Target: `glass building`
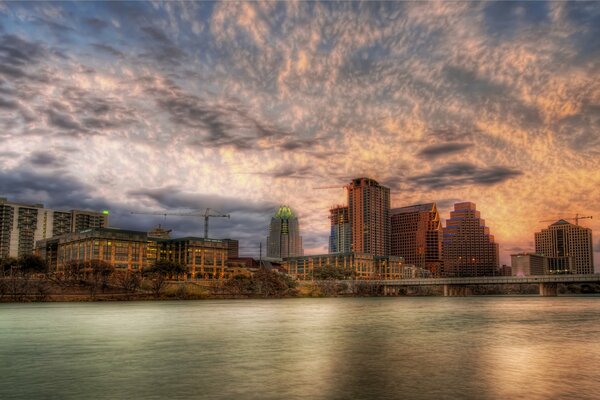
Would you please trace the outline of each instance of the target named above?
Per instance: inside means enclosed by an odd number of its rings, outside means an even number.
[[[288,257],[303,256],[302,238],[300,234],[298,218],[294,214],[290,207],[286,205],[282,205],[271,219],[269,234],[267,238],[267,257],[271,258],[280,259]]]

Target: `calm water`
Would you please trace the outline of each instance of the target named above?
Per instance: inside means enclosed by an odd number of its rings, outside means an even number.
[[[140,399],[163,398],[249,399],[546,399],[600,399],[600,298],[477,297],[463,298],[369,298],[101,303],[0,304],[0,399]]]

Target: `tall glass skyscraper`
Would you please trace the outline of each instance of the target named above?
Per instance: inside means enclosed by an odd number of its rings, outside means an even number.
[[[280,259],[288,257],[303,256],[302,239],[300,235],[298,218],[294,214],[289,206],[282,205],[271,220],[269,232],[267,239],[267,257]]]

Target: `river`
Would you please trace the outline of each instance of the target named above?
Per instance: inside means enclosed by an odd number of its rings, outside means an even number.
[[[260,300],[217,300],[193,301],[0,304],[0,399],[398,399],[598,399],[600,395],[600,297],[477,297],[455,298],[431,297],[400,297],[396,298],[335,298]]]

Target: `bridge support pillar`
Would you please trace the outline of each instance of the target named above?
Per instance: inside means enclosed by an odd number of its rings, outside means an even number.
[[[447,297],[469,296],[472,294],[471,289],[470,287],[462,285],[456,285],[444,284],[444,296]]]
[[[558,294],[558,287],[557,283],[539,283],[539,295],[542,296],[546,297],[551,296],[557,296]]]

